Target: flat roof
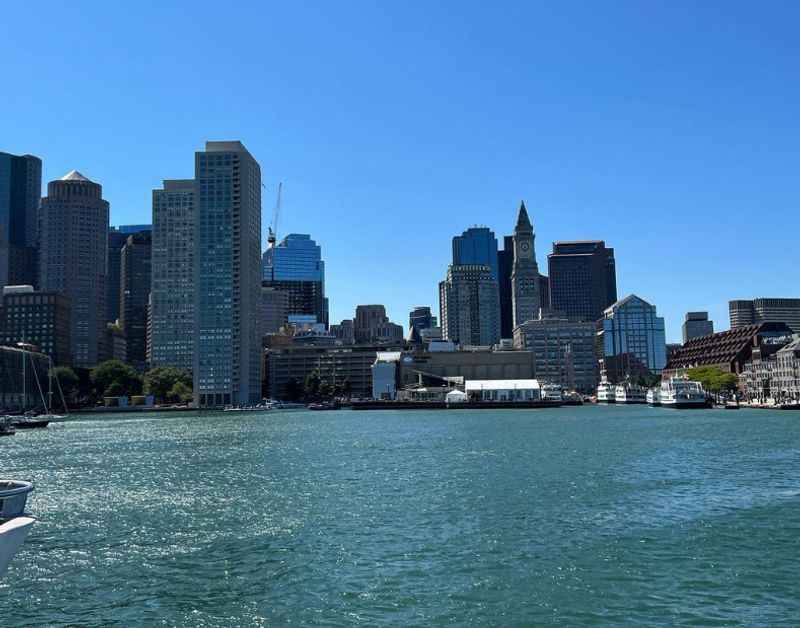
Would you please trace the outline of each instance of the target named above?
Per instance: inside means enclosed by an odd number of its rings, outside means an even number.
[[[511,379],[509,380],[467,380],[465,383],[465,390],[502,390],[525,389],[539,389],[540,385],[537,379]]]

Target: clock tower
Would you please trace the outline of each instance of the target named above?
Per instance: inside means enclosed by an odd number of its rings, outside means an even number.
[[[520,206],[518,217],[513,236],[513,263],[511,277],[513,320],[514,328],[530,320],[537,319],[540,307],[539,278],[538,266],[536,262],[534,243],[535,235],[523,200]]]

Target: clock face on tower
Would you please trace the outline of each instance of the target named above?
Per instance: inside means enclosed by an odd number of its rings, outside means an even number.
[[[526,242],[522,242],[520,246],[521,250],[524,252],[528,252],[529,248],[529,244]]]

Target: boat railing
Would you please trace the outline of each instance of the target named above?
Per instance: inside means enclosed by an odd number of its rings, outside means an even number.
[[[6,520],[23,515],[28,496],[34,489],[33,484],[29,482],[16,480],[0,480],[0,520]]]

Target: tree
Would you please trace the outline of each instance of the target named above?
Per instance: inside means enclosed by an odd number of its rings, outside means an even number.
[[[709,366],[690,368],[687,373],[690,379],[701,383],[704,389],[716,395],[724,391],[731,391],[737,389],[738,380],[737,376],[732,373],[726,372],[717,367]]]
[[[330,397],[334,393],[334,389],[331,385],[327,380],[323,380],[319,387],[319,394],[325,398]]]
[[[174,367],[166,366],[164,367],[157,367],[150,370],[144,375],[144,389],[146,393],[154,396],[157,402],[163,402],[173,397],[172,391],[179,382],[183,388],[188,388],[190,395],[192,390],[192,381],[190,375],[184,370]]]
[[[305,377],[304,392],[307,397],[314,397],[318,396],[320,389],[321,381],[319,373],[317,371],[313,371]]]
[[[142,380],[138,373],[130,366],[118,360],[108,360],[98,365],[91,370],[90,378],[98,396],[119,396],[140,394],[142,389]]]
[[[63,366],[51,368],[50,374],[54,380],[57,380],[58,384],[54,383],[54,391],[58,389],[59,384],[66,400],[73,401],[76,394],[78,393],[80,381],[78,376],[72,368]]]
[[[184,381],[180,380],[173,385],[168,394],[168,397],[175,402],[187,402],[192,400],[192,387],[187,385]]]
[[[350,378],[345,378],[341,385],[341,391],[343,395],[349,398],[352,392],[352,384]]]

